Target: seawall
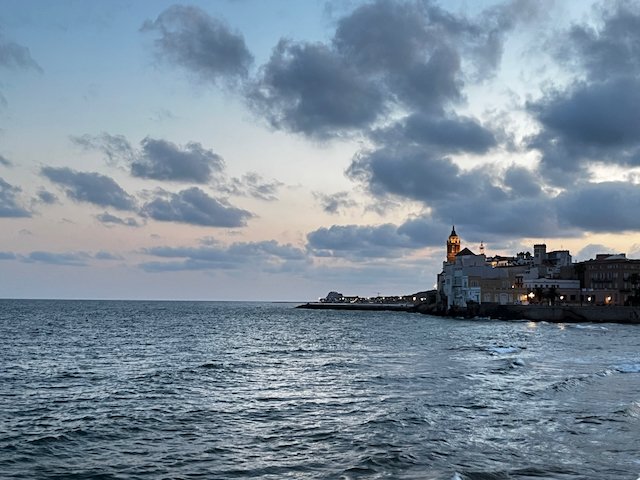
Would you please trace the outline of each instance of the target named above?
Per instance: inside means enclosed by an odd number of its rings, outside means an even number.
[[[487,303],[470,306],[464,309],[454,309],[446,315],[470,317],[486,317],[504,320],[525,320],[570,323],[586,322],[640,324],[640,307],[622,306],[556,306],[534,305],[503,305]],[[421,313],[432,313],[425,311]]]

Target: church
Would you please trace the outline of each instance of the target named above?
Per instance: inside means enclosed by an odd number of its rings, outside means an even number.
[[[571,256],[567,250],[547,252],[545,244],[534,244],[534,256],[527,252],[521,252],[513,257],[500,256],[486,257],[484,243],[479,246],[480,253],[476,254],[468,248],[461,248],[461,240],[453,226],[446,243],[446,257],[437,284],[439,302],[448,309],[455,306],[464,308],[471,303],[519,304],[540,303],[549,299],[543,297],[542,292],[551,293],[567,301],[578,298],[580,294],[580,281],[574,278]]]

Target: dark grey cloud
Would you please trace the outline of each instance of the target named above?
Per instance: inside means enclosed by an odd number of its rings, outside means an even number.
[[[387,113],[400,111],[427,114],[433,118],[430,125],[435,130],[429,138],[432,144],[440,132],[444,136],[439,142],[452,144],[448,132],[441,129],[454,120],[446,114],[464,97],[465,66],[470,66],[477,76],[486,76],[498,66],[506,33],[541,10],[533,0],[515,0],[500,7],[492,7],[475,18],[447,12],[431,1],[403,1],[377,0],[360,6],[339,20],[333,37],[328,43],[298,43],[287,40],[281,40],[249,89],[248,97],[251,105],[275,127],[318,138],[364,133],[377,124],[388,120]],[[458,129],[467,129],[475,148],[480,150],[495,142],[490,133],[481,131],[468,121],[459,121]]]
[[[395,96],[411,108],[418,108],[423,111],[440,112],[448,102],[461,100],[460,57],[452,37],[469,28],[468,22],[445,12],[431,2],[397,2],[380,0],[361,6],[339,21],[333,41],[336,50],[349,62],[371,75],[384,78],[387,96]]]
[[[133,176],[157,180],[205,183],[211,181],[214,173],[222,172],[225,166],[222,158],[211,150],[203,148],[201,144],[196,142],[191,142],[182,148],[168,141],[154,139],[147,137],[141,141],[141,152],[131,164],[131,172]]]
[[[140,225],[136,219],[132,217],[122,218],[111,214],[107,212],[102,212],[104,213],[96,215],[96,219],[102,223],[106,225],[120,225],[132,227],[139,227]]]
[[[118,255],[105,251],[98,251],[100,252],[96,252],[93,256],[94,259],[99,260],[113,261],[116,260],[122,260],[122,256]]]
[[[344,191],[331,194],[325,194],[321,192],[314,192],[314,196],[320,203],[324,211],[331,214],[337,214],[341,211],[358,206],[356,202],[352,199],[349,192]]]
[[[265,116],[274,127],[317,137],[328,137],[369,125],[385,110],[382,93],[376,82],[359,73],[348,61],[326,46],[319,44],[305,44],[282,40],[274,50],[269,62],[263,66],[260,78],[248,91],[248,97],[251,105],[259,112]]]
[[[145,204],[142,210],[142,214],[159,221],[165,221],[185,223],[204,226],[232,228],[245,226],[247,220],[254,216],[250,212],[232,206],[223,201],[211,197],[197,187],[192,187],[176,194],[165,192]]]
[[[104,132],[98,135],[85,134],[80,136],[71,136],[71,141],[86,150],[96,150],[102,152],[107,158],[107,162],[111,165],[117,165],[123,163],[129,167],[132,176],[149,179],[166,181],[187,182],[203,184],[213,180],[214,175],[221,174],[225,168],[225,163],[221,156],[197,142],[189,142],[183,147],[166,140],[147,137],[140,142],[140,149],[135,149],[123,135],[112,135]]]
[[[40,189],[36,194],[35,201],[37,203],[48,205],[59,203],[58,197],[54,194],[44,189]]]
[[[373,151],[359,153],[353,160],[347,171],[349,177],[364,184],[374,195],[379,196],[390,194],[421,201],[429,202],[462,192],[472,194],[478,187],[478,179],[476,175],[466,173],[448,158],[432,157],[423,148],[383,148]]]
[[[72,252],[60,253],[41,251],[34,251],[23,257],[22,256],[22,261],[29,263],[41,263],[54,265],[71,266],[86,266],[88,261],[91,257],[88,253],[82,252]]]
[[[217,186],[219,190],[230,195],[247,196],[266,201],[274,201],[278,199],[277,194],[279,190],[284,184],[276,180],[266,181],[258,174],[254,172],[245,173],[241,178],[232,178],[228,181],[220,181]]]
[[[21,205],[17,197],[21,191],[20,187],[13,186],[8,183],[2,178],[0,178],[0,217],[31,217],[31,212]]]
[[[0,251],[0,260],[15,260],[17,257],[15,253],[11,252],[6,252]]]
[[[558,57],[570,67],[578,80],[561,90],[550,92],[537,101],[529,103],[528,108],[541,125],[541,131],[531,138],[529,144],[531,148],[537,149],[542,153],[541,171],[550,182],[560,185],[568,185],[569,179],[578,176],[586,178],[588,174],[588,166],[595,163],[640,166],[640,6],[633,2],[616,1],[601,4],[598,11],[599,15],[594,23],[574,25],[569,32],[561,35],[557,40]]]
[[[1,155],[0,156],[0,165],[4,166],[5,167],[12,167],[13,165],[14,164],[5,157]]]
[[[537,171],[533,171],[521,166],[511,165],[506,171],[504,175],[504,186],[510,189],[513,194],[522,197],[538,197],[543,194],[540,176]]]
[[[512,196],[498,189],[498,193],[482,191],[472,196],[468,197],[462,193],[455,198],[448,199],[435,205],[433,215],[441,221],[455,223],[459,230],[465,232],[465,237],[478,243],[482,241],[503,241],[522,237],[545,238],[571,237],[580,235],[580,231],[568,225],[560,223],[555,206],[551,199],[542,195],[531,198]]]
[[[389,224],[374,226],[368,226],[348,225],[344,226],[334,225],[328,228],[323,227],[307,234],[308,247],[314,255],[324,257],[343,257],[356,259],[363,258],[392,258],[400,256],[406,251],[423,247],[424,243],[408,234],[406,229],[400,230],[397,225]]]
[[[560,194],[555,200],[559,216],[563,224],[591,232],[605,232],[640,231],[640,186],[624,182],[605,182],[584,184]]]
[[[233,31],[220,20],[210,16],[200,8],[193,6],[173,5],[162,12],[155,21],[147,20],[143,25],[140,31],[158,34],[155,42],[156,52],[159,57],[197,75],[201,80],[212,82],[246,77],[254,59],[246,46],[242,35]]]
[[[579,170],[589,163],[607,163],[640,166],[640,78],[621,77],[607,81],[588,84],[584,83],[576,84],[569,90],[552,94],[529,106],[529,110],[535,115],[542,127],[542,131],[531,139],[530,146],[539,149],[543,154],[542,159],[541,172],[548,168],[568,172]]]
[[[53,167],[42,167],[41,174],[52,182],[65,187],[65,192],[67,196],[75,201],[91,203],[103,207],[111,207],[121,210],[133,210],[136,208],[135,199],[127,193],[110,177],[94,172],[79,172],[66,167],[57,168]]]
[[[262,241],[260,242],[242,242],[234,243],[228,246],[217,245],[211,245],[199,247],[157,247],[145,249],[144,253],[164,259],[168,259],[172,261],[163,261],[147,262],[140,265],[144,270],[152,272],[188,270],[235,270],[245,268],[257,270],[275,272],[289,271],[292,265],[304,264],[308,261],[304,251],[290,244],[281,244],[275,241]]]
[[[448,158],[432,157],[421,148],[385,148],[356,156],[346,173],[361,184],[377,198],[385,199],[390,196],[410,199],[422,202],[431,209],[431,217],[435,225],[459,224],[465,227],[470,236],[478,235],[478,241],[492,239],[500,235],[512,238],[524,236],[541,237],[575,236],[580,233],[576,225],[570,225],[563,228],[558,216],[558,206],[542,187],[542,180],[536,172],[512,165],[505,170],[490,165],[464,171]]]
[[[428,147],[431,152],[437,151],[449,153],[458,153],[465,152],[477,154],[484,154],[491,148],[497,145],[496,135],[490,130],[484,127],[474,119],[467,117],[432,115],[421,113],[415,113],[406,117],[389,127],[375,131],[372,137],[380,143],[385,144],[400,143]]]
[[[29,49],[28,48],[5,38],[0,31],[0,67],[15,69],[31,69],[42,73],[42,69],[32,57]]]
[[[450,233],[450,226],[447,222],[442,222],[430,216],[423,215],[408,219],[398,227],[398,234],[409,237],[415,244],[422,247],[429,246],[436,246],[443,245],[444,240]]]
[[[598,81],[606,81],[618,75],[637,75],[640,71],[640,5],[636,2],[615,0],[610,2],[603,2],[599,5],[597,26],[582,24],[574,25],[558,45],[557,56],[563,61],[575,66],[584,68],[591,79]]]
[[[140,142],[140,148],[134,148],[124,136],[102,133],[98,135],[71,136],[71,141],[85,150],[95,150],[103,153],[107,159],[107,163],[113,166],[123,164],[129,168],[132,176],[155,180],[204,184],[209,183],[220,192],[228,195],[247,196],[266,201],[277,201],[277,194],[283,184],[277,180],[266,181],[256,172],[249,172],[239,177],[228,178],[225,171],[226,167],[223,158],[212,150],[205,148],[198,142],[190,142],[182,147],[166,140],[147,137]]]

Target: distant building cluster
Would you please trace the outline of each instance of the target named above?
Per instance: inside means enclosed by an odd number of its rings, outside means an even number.
[[[434,291],[419,292],[414,294],[401,296],[376,296],[370,297],[350,296],[346,296],[341,293],[334,291],[330,291],[325,298],[319,298],[319,303],[337,303],[341,304],[345,303],[356,304],[385,304],[383,305],[402,304],[407,305],[427,302],[434,303],[436,300]]]
[[[478,255],[467,248],[461,249],[461,243],[454,227],[447,241],[447,255],[437,282],[438,301],[446,308],[466,306],[473,303],[524,304],[640,305],[640,260],[628,259],[625,254],[598,254],[595,259],[573,264],[569,250],[547,251],[546,243],[533,245],[533,255],[529,252],[521,252],[511,257],[497,255],[492,257],[485,254],[485,247],[481,242]]]

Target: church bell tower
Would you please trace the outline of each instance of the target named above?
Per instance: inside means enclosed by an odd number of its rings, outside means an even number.
[[[447,262],[454,263],[456,255],[460,252],[460,239],[455,231],[455,226],[453,226],[452,231],[447,241]]]

